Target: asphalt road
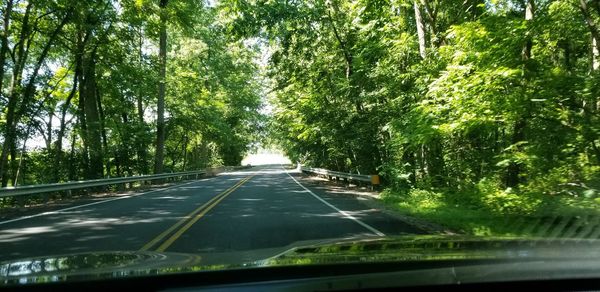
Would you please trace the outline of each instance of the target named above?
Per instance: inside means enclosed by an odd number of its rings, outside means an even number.
[[[200,253],[207,263],[251,261],[272,256],[294,246],[345,239],[425,233],[417,228],[369,207],[356,198],[324,189],[302,185],[297,179],[301,174],[292,170],[288,172],[282,166],[264,166],[219,175],[215,177],[186,183],[158,190],[69,207],[54,211],[0,222],[0,261],[33,257],[97,251],[128,251],[135,250],[190,253]]]

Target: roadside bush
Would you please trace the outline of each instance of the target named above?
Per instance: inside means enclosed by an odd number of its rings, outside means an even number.
[[[386,189],[381,195],[382,199],[388,202],[392,202],[407,206],[414,206],[420,209],[434,209],[442,207],[446,204],[443,194],[436,192],[427,190],[419,189],[412,189],[400,191],[394,191],[390,189]]]
[[[445,205],[443,198],[443,194],[432,191],[420,189],[411,189],[408,193],[409,200],[415,203],[418,203],[421,208],[429,209],[433,209],[441,207]]]
[[[510,189],[502,191],[498,191],[488,194],[483,197],[483,201],[487,208],[494,212],[501,214],[527,215],[535,213],[539,205],[543,202],[539,198],[535,198],[529,195],[515,192]]]
[[[497,178],[483,178],[476,186],[478,196],[480,200],[480,205],[482,208],[501,215],[509,214],[520,215],[528,215],[536,212],[542,203],[542,198],[531,194],[510,188],[502,189]]]

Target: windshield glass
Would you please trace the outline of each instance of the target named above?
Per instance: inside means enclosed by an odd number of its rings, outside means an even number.
[[[0,10],[0,277],[19,277],[33,273],[86,273],[126,266],[171,268],[226,269],[243,266],[293,265],[335,263],[526,256],[560,256],[560,251],[600,236],[600,4],[590,0],[463,0],[327,0],[289,1],[203,0],[179,1],[157,0],[2,0]],[[515,253],[510,241],[560,239],[560,246],[546,246],[544,251]]]

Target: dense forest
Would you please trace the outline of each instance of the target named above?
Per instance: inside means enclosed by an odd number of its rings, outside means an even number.
[[[534,194],[596,197],[600,184],[600,1],[594,0],[402,0],[246,1],[228,0],[225,11],[232,34],[244,37],[260,37],[269,41],[271,56],[267,74],[271,83],[268,97],[275,106],[271,123],[271,133],[293,160],[324,168],[368,174],[379,173],[390,187],[397,189],[443,190],[446,194],[478,191],[504,198],[521,194]]]
[[[259,109],[261,105],[259,80],[257,76],[259,51],[255,43],[229,38],[213,4],[202,1],[107,0],[89,1],[54,0],[2,0],[0,11],[2,20],[0,58],[0,117],[1,141],[0,170],[2,186],[42,183],[199,169],[210,166],[239,164],[262,121]]]
[[[367,174],[380,174],[389,190],[408,190],[408,195],[423,196],[421,202],[463,195],[459,201],[500,210],[525,211],[552,197],[596,199],[600,185],[600,0],[311,0],[307,1],[233,0],[209,1],[126,0],[82,1],[52,0],[2,0],[0,64],[2,150],[0,165],[3,185],[47,182],[194,169],[220,164],[237,165],[252,144],[277,145],[294,161],[335,170]],[[33,138],[42,137],[45,145],[29,147]],[[261,114],[262,103],[269,103],[270,115]]]

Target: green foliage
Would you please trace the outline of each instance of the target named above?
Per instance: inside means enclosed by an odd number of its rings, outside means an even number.
[[[0,169],[2,184],[35,184],[89,178],[92,159],[89,129],[99,124],[99,152],[104,176],[149,174],[153,160],[156,132],[156,113],[159,77],[158,53],[160,13],[165,13],[168,35],[165,162],[165,171],[180,171],[229,164],[238,165],[250,145],[258,139],[259,125],[263,118],[259,112],[261,105],[257,47],[246,42],[229,38],[221,8],[205,6],[205,1],[170,1],[164,10],[159,9],[159,1],[135,0],[103,1],[77,1],[51,0],[47,1],[14,1],[8,32],[0,31],[0,37],[6,32],[8,49],[1,61],[4,69],[0,89],[0,125],[2,129],[2,153]],[[30,80],[34,89],[30,99],[25,92]],[[90,116],[89,108],[95,103],[98,117]],[[81,95],[91,83],[96,91]],[[10,112],[17,112],[10,124],[6,122]],[[0,7],[3,18],[7,8],[5,0]],[[38,63],[40,68],[38,73],[33,69]],[[6,143],[8,134],[14,138]],[[47,55],[42,54],[47,46]],[[22,55],[19,47],[23,43]]]
[[[541,200],[533,199],[526,195],[515,193],[510,189],[502,191],[498,191],[484,195],[482,201],[483,204],[493,212],[504,214],[519,214],[524,215],[533,213],[541,202]]]
[[[230,0],[223,2],[225,18],[231,31],[238,37],[262,37],[269,41],[270,100],[274,106],[269,132],[294,161],[335,170],[379,174],[388,188],[383,194],[386,201],[406,212],[481,234],[513,232],[512,225],[532,216],[549,216],[556,213],[571,214],[597,208],[600,170],[600,129],[598,71],[590,65],[598,61],[592,54],[591,31],[577,1],[537,1],[532,20],[525,20],[525,6],[520,1],[419,1],[425,32],[424,40],[419,39],[412,1],[327,1],[275,2]],[[588,8],[593,21],[598,22],[600,11]],[[419,41],[426,46],[425,57],[420,56]],[[505,216],[515,223],[497,224]]]
[[[424,17],[426,58],[420,56],[412,1],[382,2],[378,1],[280,2],[225,1],[223,10],[230,27],[239,37],[260,36],[269,40],[271,54],[269,70],[272,82],[270,98],[275,107],[271,131],[288,155],[299,162],[343,171],[380,173],[387,185],[395,189],[422,189],[447,191],[453,193],[474,192],[484,180],[497,186],[495,191],[481,193],[477,204],[499,212],[532,212],[539,203],[539,195],[565,192],[565,184],[590,184],[588,195],[597,191],[599,152],[598,90],[594,81],[598,72],[590,69],[590,31],[574,1],[538,1],[532,21],[525,20],[525,7],[517,1],[431,1],[420,2]],[[506,191],[509,186],[515,193]]]
[[[414,207],[426,213],[462,209],[494,216],[533,215],[553,209],[569,211],[596,207],[600,188],[600,60],[593,53],[594,27],[600,26],[600,9],[571,0],[537,1],[532,20],[526,20],[523,1],[453,1],[427,0],[416,3],[423,22],[418,24],[413,1],[338,0],[328,1],[264,1],[224,0],[209,8],[204,1],[170,1],[165,9],[159,9],[157,1],[137,0],[76,2],[62,1],[37,1],[30,13],[39,19],[29,32],[25,25],[27,1],[19,1],[8,32],[11,56],[5,60],[4,84],[14,81],[20,86],[2,86],[0,125],[4,130],[3,151],[12,182],[21,167],[22,182],[41,182],[85,178],[90,162],[86,126],[95,126],[97,121],[87,121],[77,80],[81,78],[81,55],[96,54],[94,79],[102,133],[102,154],[105,175],[146,174],[152,161],[159,62],[157,56],[160,13],[168,22],[165,170],[176,171],[222,164],[238,164],[251,145],[277,143],[294,161],[335,170],[382,175],[383,183],[405,200],[403,207]],[[23,164],[19,165],[21,144],[38,135],[46,138],[44,150],[25,149]],[[259,113],[262,97],[273,106],[269,118]],[[28,53],[19,58],[19,39],[27,40]],[[25,99],[25,89],[30,79],[34,94]],[[17,109],[18,118],[11,122],[8,108]],[[25,70],[19,72],[16,60],[23,61]],[[52,39],[52,30],[60,31],[61,38]],[[42,65],[37,73],[33,71],[38,58]],[[65,112],[64,125],[55,124]]]

